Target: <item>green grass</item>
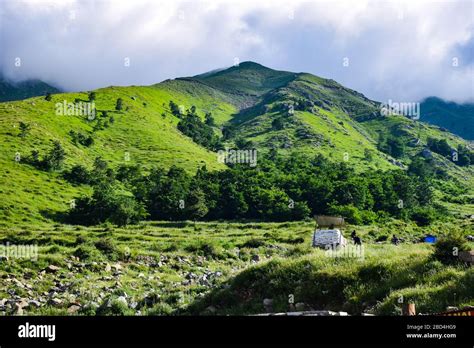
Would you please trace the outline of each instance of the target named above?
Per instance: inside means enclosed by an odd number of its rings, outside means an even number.
[[[137,309],[142,314],[204,314],[209,306],[213,306],[218,314],[249,314],[263,312],[262,302],[264,298],[274,298],[275,310],[288,310],[288,295],[293,294],[296,300],[316,309],[346,310],[353,314],[368,311],[379,314],[397,314],[399,306],[395,300],[401,295],[416,302],[420,312],[431,312],[441,310],[447,305],[466,305],[474,303],[474,294],[467,284],[472,281],[473,271],[460,266],[443,266],[431,260],[432,246],[424,244],[415,244],[409,238],[400,246],[374,242],[378,236],[403,230],[411,237],[451,230],[455,224],[448,222],[422,229],[396,221],[371,227],[349,226],[343,231],[347,237],[353,228],[361,235],[365,245],[364,260],[329,258],[323,250],[310,248],[314,222],[275,223],[175,222],[162,222],[158,221],[120,228],[110,226],[88,227],[60,225],[24,226],[0,230],[1,244],[38,244],[39,256],[37,261],[11,258],[0,263],[0,298],[10,298],[12,289],[19,297],[45,300],[41,308],[29,307],[24,310],[29,314],[65,314],[70,304],[77,303],[81,306],[80,315],[136,314]],[[43,293],[64,285],[68,290],[56,292],[55,297],[64,301],[58,306],[46,304],[50,296]],[[136,302],[138,307],[133,309],[115,302],[125,294],[128,304]],[[51,263],[61,268],[57,273],[40,273]],[[472,233],[472,225],[462,226],[465,233]],[[459,295],[451,301],[453,291]],[[113,267],[118,264],[121,269],[117,272]],[[25,284],[33,285],[31,289],[25,288]]]
[[[54,94],[49,102],[40,97],[13,102],[0,103],[0,198],[0,226],[12,226],[17,223],[43,223],[54,221],[54,216],[67,210],[71,199],[91,192],[88,186],[74,186],[62,179],[61,173],[48,173],[14,161],[17,151],[23,159],[35,149],[43,156],[52,146],[51,140],[59,140],[66,152],[65,170],[78,163],[90,167],[96,157],[101,156],[113,167],[123,164],[141,164],[146,170],[154,166],[167,168],[174,164],[192,173],[205,164],[210,171],[227,168],[217,161],[217,155],[200,146],[177,130],[179,119],[171,114],[168,106],[170,99],[187,109],[195,104],[199,116],[203,118],[207,112],[211,112],[216,122],[215,132],[220,135],[222,126],[233,122],[237,127],[236,136],[227,142],[226,146],[232,146],[238,137],[253,141],[261,157],[271,148],[276,146],[281,154],[288,155],[296,151],[310,155],[321,154],[335,161],[346,161],[357,171],[395,168],[389,156],[377,150],[378,135],[390,132],[395,128],[403,130],[399,136],[407,143],[414,137],[421,138],[421,145],[409,149],[407,157],[400,160],[407,165],[411,157],[421,150],[428,137],[446,138],[453,147],[464,142],[460,138],[432,127],[400,117],[384,117],[362,122],[355,121],[379,110],[377,104],[358,93],[329,80],[308,74],[299,74],[272,70],[251,62],[227,70],[183,79],[168,80],[152,86],[109,87],[96,90],[96,106],[98,111],[106,111],[116,121],[107,128],[93,132],[95,121],[88,121],[86,116],[61,116],[55,114],[55,104],[89,99],[86,92]],[[270,108],[297,98],[306,98],[322,104],[310,112],[296,111],[283,130],[273,130],[271,124],[282,112],[261,110],[266,106]],[[465,201],[469,201],[474,185],[474,169],[459,167],[435,154],[439,164],[468,189]],[[473,203],[457,203],[449,199],[442,201],[442,194],[438,192],[439,198],[446,207],[459,213],[468,213],[473,207]],[[92,136],[95,143],[91,146],[73,145],[70,130]],[[19,137],[19,122],[28,123],[32,128],[26,138]],[[124,109],[119,112],[115,111],[116,98],[123,98]],[[366,150],[373,154],[370,161],[365,158]],[[248,108],[245,112],[238,108]]]
[[[71,129],[86,134],[91,133],[95,121],[88,121],[85,116],[61,116],[55,114],[55,104],[64,100],[71,103],[77,98],[87,101],[87,93],[55,94],[50,102],[41,97],[14,102],[0,103],[0,141],[2,148],[0,155],[0,176],[2,183],[0,190],[0,219],[4,225],[18,222],[47,221],[51,214],[66,210],[71,199],[91,190],[86,186],[75,187],[63,180],[59,174],[40,171],[28,165],[15,162],[15,153],[20,153],[21,157],[27,157],[34,148],[44,155],[52,146],[51,140],[59,140],[66,151],[65,169],[78,163],[90,167],[96,157],[101,156],[114,167],[120,164],[140,164],[145,168],[179,166],[192,173],[205,164],[209,170],[225,168],[223,164],[218,163],[216,155],[198,145],[177,130],[176,125],[179,120],[169,113],[168,104],[170,100],[181,103],[187,108],[196,105],[199,113],[203,118],[206,110],[211,110],[220,123],[232,114],[234,107],[210,96],[206,100],[205,93],[197,95],[195,99],[190,95],[165,87],[111,87],[98,90],[96,104],[97,110],[105,110],[116,120],[110,127],[93,133],[94,143],[91,147],[73,144],[68,133]],[[19,121],[31,124],[31,132],[24,138],[19,137]],[[124,99],[124,110],[120,112],[114,111],[117,98]],[[126,161],[127,152],[130,162]],[[162,113],[167,114],[164,119]]]

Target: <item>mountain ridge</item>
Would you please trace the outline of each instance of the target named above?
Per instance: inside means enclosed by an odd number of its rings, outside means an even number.
[[[223,170],[227,165],[218,162],[216,152],[205,148],[179,130],[178,125],[194,105],[196,115],[204,122],[207,113],[211,113],[215,123],[211,128],[225,148],[256,148],[259,156],[268,156],[275,151],[284,156],[299,154],[311,156],[322,155],[336,162],[345,162],[357,171],[405,168],[426,149],[430,138],[445,139],[453,149],[467,144],[461,138],[431,126],[396,115],[387,117],[380,114],[379,104],[335,82],[309,74],[276,71],[259,65],[245,64],[239,68],[235,67],[199,78],[177,78],[149,86],[108,87],[95,90],[96,118],[90,121],[86,115],[58,116],[55,112],[55,103],[88,101],[89,96],[86,92],[53,94],[50,102],[41,97],[0,103],[0,142],[5,150],[0,154],[0,177],[10,184],[0,187],[0,217],[4,222],[31,221],[49,221],[48,214],[42,211],[46,205],[53,211],[65,211],[68,207],[68,202],[79,194],[86,194],[91,189],[86,185],[74,185],[65,180],[61,173],[38,170],[28,164],[14,161],[17,152],[24,158],[30,157],[32,150],[38,150],[41,157],[51,149],[52,141],[60,141],[66,153],[64,170],[80,165],[90,168],[96,157],[101,157],[113,167],[125,164],[137,164],[148,170],[154,167],[169,168],[174,165],[192,173],[204,165],[210,170]],[[464,180],[466,187],[472,187],[473,167],[461,167],[446,157],[432,151],[432,156],[441,168],[457,180]],[[93,143],[87,146],[76,142],[77,133],[93,139]],[[21,136],[20,122],[31,126],[26,136]],[[184,114],[175,114],[171,108],[171,102],[182,107]],[[122,110],[116,110],[117,99],[122,99]],[[127,152],[130,158],[128,162],[123,158]],[[235,84],[233,88],[225,89],[231,83]]]

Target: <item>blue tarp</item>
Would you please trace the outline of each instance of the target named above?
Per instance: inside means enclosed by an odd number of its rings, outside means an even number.
[[[435,236],[431,235],[428,235],[424,238],[424,242],[429,243],[435,243],[437,239]]]

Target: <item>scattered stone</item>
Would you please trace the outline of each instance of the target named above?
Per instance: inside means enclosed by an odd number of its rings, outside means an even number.
[[[266,306],[272,306],[273,304],[273,300],[271,299],[265,298],[263,301],[263,305]]]
[[[107,263],[105,267],[105,271],[108,272],[112,271],[111,270],[111,268],[110,264]]]
[[[257,262],[261,261],[260,260],[260,259],[259,255],[252,255],[252,261]]]
[[[67,310],[67,313],[72,314],[73,314],[79,311],[82,308],[78,305],[74,304],[70,306],[69,306]]]
[[[50,299],[49,303],[52,305],[57,306],[61,305],[64,302],[60,299],[56,298],[51,298],[53,299]]]
[[[35,300],[30,300],[29,303],[30,306],[33,306],[38,308],[41,307],[41,303],[39,301]]]
[[[22,307],[17,304],[19,303],[16,303],[15,306],[16,306],[15,311],[15,315],[23,315],[23,311]]]
[[[126,296],[120,296],[115,300],[120,303],[121,303],[126,306],[128,306],[128,303],[125,297]]]
[[[216,309],[215,307],[211,305],[212,306],[208,306],[205,311],[212,314],[215,314],[217,310]]]
[[[59,269],[60,271],[60,267],[53,265],[48,265],[50,266],[46,267],[45,271],[48,273],[54,273],[58,271]]]
[[[296,311],[304,311],[306,307],[305,303],[299,302],[295,304],[295,307]]]
[[[269,299],[267,298],[263,300],[263,304],[265,311],[265,312],[269,313],[273,312],[273,299]]]

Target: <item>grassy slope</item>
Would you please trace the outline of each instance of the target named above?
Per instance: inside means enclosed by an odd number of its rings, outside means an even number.
[[[116,314],[136,314],[137,308],[144,314],[211,313],[205,309],[212,304],[216,314],[246,314],[263,312],[263,298],[273,298],[276,311],[288,311],[288,294],[295,294],[295,302],[304,302],[309,308],[343,310],[356,314],[363,310],[386,314],[396,314],[399,307],[395,300],[401,295],[410,300],[416,300],[418,311],[432,312],[444,309],[446,305],[474,305],[474,294],[471,286],[474,270],[461,267],[446,267],[430,260],[432,245],[410,243],[426,233],[448,232],[449,224],[439,222],[427,228],[395,221],[375,226],[348,226],[344,231],[346,237],[354,228],[365,242],[365,260],[329,258],[322,250],[310,248],[314,222],[269,223],[163,222],[149,222],[123,228],[106,227],[56,226],[46,225],[26,230],[21,225],[8,230],[0,228],[1,243],[20,244],[38,243],[39,247],[38,261],[16,259],[0,262],[0,299],[12,297],[6,292],[14,290],[20,298],[32,298],[41,302],[41,307],[30,306],[23,311],[29,314],[65,314],[70,303],[79,303],[82,307],[78,314],[95,315],[97,306],[103,306],[110,300],[127,293],[127,301],[142,304],[145,298],[154,297],[146,306],[135,308],[118,308]],[[394,230],[401,231],[399,235],[407,238],[407,243],[396,247],[387,243],[375,244],[374,240],[379,236],[392,234]],[[39,273],[50,264],[60,266],[58,273]],[[53,295],[45,295],[55,286],[66,287],[66,291],[55,291]],[[107,264],[120,264],[121,271],[107,270]],[[63,300],[59,305],[47,304],[51,297]],[[471,226],[458,226],[467,233],[474,233]],[[260,262],[254,262],[257,254]],[[31,291],[24,285],[32,285]],[[202,281],[205,274],[208,280]]]
[[[5,225],[20,221],[29,222],[46,221],[45,212],[64,211],[72,198],[91,189],[84,187],[76,187],[69,184],[56,173],[46,173],[14,161],[15,153],[19,152],[24,157],[36,148],[43,155],[51,146],[50,140],[60,140],[67,153],[66,168],[76,163],[90,166],[96,156],[101,156],[115,165],[125,163],[125,152],[130,153],[130,163],[140,163],[146,167],[178,165],[191,172],[204,163],[210,169],[225,168],[216,161],[216,155],[197,145],[175,129],[179,119],[170,114],[168,104],[171,99],[186,109],[194,105],[203,119],[206,112],[212,112],[217,124],[215,131],[220,134],[220,127],[230,122],[237,125],[237,134],[255,143],[261,155],[275,145],[283,154],[296,150],[310,154],[322,153],[336,161],[346,160],[358,170],[395,168],[389,156],[376,150],[376,143],[380,134],[402,129],[400,135],[407,143],[415,137],[422,139],[420,145],[409,150],[410,156],[420,151],[428,136],[445,137],[454,146],[463,141],[456,136],[402,117],[373,118],[369,121],[356,121],[377,112],[378,104],[332,81],[307,74],[298,74],[273,70],[248,61],[236,67],[214,73],[181,79],[169,80],[149,87],[110,87],[97,90],[97,110],[107,110],[116,122],[108,128],[94,133],[95,144],[89,148],[72,145],[69,130],[91,133],[94,122],[87,121],[84,116],[59,116],[54,114],[54,103],[66,100],[72,103],[75,98],[87,100],[86,93],[53,94],[53,101],[47,102],[41,97],[15,102],[0,103],[0,142],[4,150],[0,153],[0,176],[5,183],[0,188],[0,219]],[[269,108],[301,98],[318,101],[313,112],[297,111],[285,128],[277,131],[271,128],[272,119],[286,113],[281,111],[261,111],[265,107]],[[462,169],[443,159],[439,159],[449,172],[470,187],[474,187],[473,169]],[[19,137],[18,125],[20,121],[32,124],[31,133],[24,139]],[[124,101],[124,107],[129,111],[115,112],[115,102],[120,96]],[[473,206],[447,206],[467,213]],[[373,160],[369,162],[364,159],[365,150],[371,150]],[[408,157],[401,162],[409,163]]]
[[[194,143],[191,139],[181,134],[176,128],[178,119],[169,113],[168,104],[171,99],[188,108],[192,105],[196,105],[200,114],[204,116],[205,107],[212,108],[216,118],[222,122],[233,112],[234,107],[203,93],[193,96],[167,84],[157,87],[108,87],[97,91],[96,106],[98,110],[107,110],[110,116],[114,116],[115,122],[108,128],[95,132],[93,136],[95,142],[91,147],[77,146],[73,144],[68,134],[70,130],[79,131],[85,134],[91,133],[94,122],[88,121],[85,116],[60,116],[55,114],[55,103],[64,101],[73,102],[76,98],[87,100],[86,93],[71,93],[54,95],[52,101],[48,102],[41,97],[16,102],[0,103],[0,140],[3,150],[0,154],[0,176],[4,183],[0,190],[0,220],[4,223],[16,221],[45,221],[41,210],[60,211],[67,209],[70,200],[80,192],[89,192],[87,187],[74,187],[61,178],[57,173],[48,173],[37,170],[25,164],[19,164],[14,161],[15,153],[19,152],[23,157],[29,155],[34,148],[45,154],[51,146],[50,140],[59,140],[67,153],[66,168],[76,164],[90,166],[96,156],[100,156],[115,165],[127,163],[133,164],[139,163],[146,167],[178,165],[191,172],[205,164],[210,169],[224,168],[216,159],[216,155]],[[30,134],[25,138],[20,138],[18,127],[20,121],[31,124],[32,128]],[[129,111],[115,112],[115,102],[120,96],[124,101],[124,110],[127,106]],[[130,154],[130,162],[125,162],[125,152]],[[160,115],[166,113],[165,119]]]

